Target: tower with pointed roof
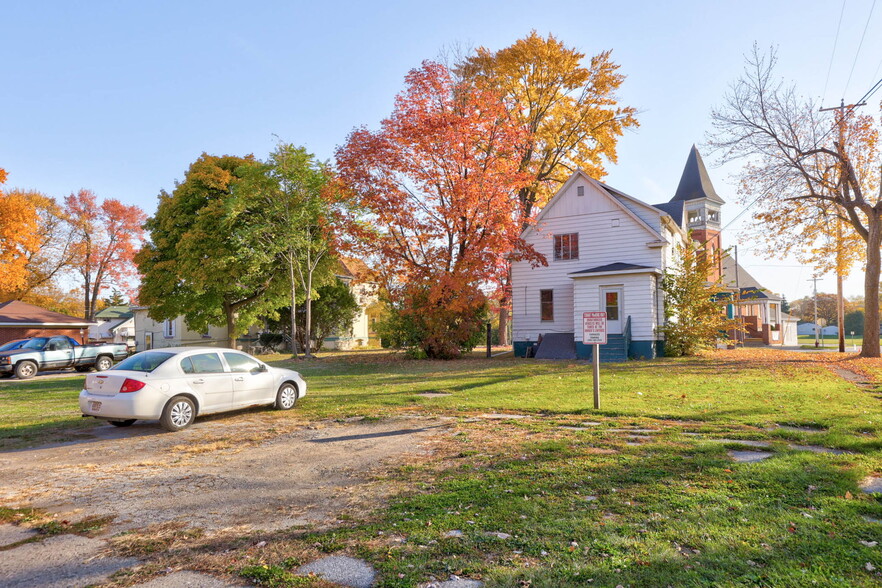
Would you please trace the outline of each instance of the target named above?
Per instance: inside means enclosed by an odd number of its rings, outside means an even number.
[[[709,256],[713,259],[718,259],[722,248],[721,237],[721,208],[725,201],[716,193],[698,149],[693,145],[691,149],[677,189],[670,203],[683,203],[686,227],[690,231],[694,240],[704,245]]]

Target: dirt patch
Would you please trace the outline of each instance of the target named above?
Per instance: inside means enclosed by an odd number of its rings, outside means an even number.
[[[208,531],[230,528],[269,530],[330,523],[349,510],[369,508],[384,498],[386,490],[379,483],[371,483],[372,473],[387,462],[431,451],[431,439],[445,431],[449,422],[438,419],[392,419],[370,423],[346,423],[324,422],[309,425],[282,421],[272,413],[243,415],[201,422],[177,434],[162,434],[151,422],[120,430],[110,426],[96,428],[94,437],[68,444],[0,453],[0,500],[6,505],[40,507],[72,520],[92,515],[116,516],[112,531],[137,528],[177,520]]]

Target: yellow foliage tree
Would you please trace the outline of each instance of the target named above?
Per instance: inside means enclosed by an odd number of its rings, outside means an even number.
[[[26,286],[28,273],[27,267],[28,259],[27,252],[35,247],[39,240],[39,227],[36,212],[30,200],[17,192],[0,192],[0,261],[0,273],[3,277],[4,288],[14,289]],[[4,169],[0,169],[0,184],[5,183],[7,175]]]
[[[544,37],[534,32],[497,52],[481,46],[454,69],[462,78],[496,91],[506,103],[509,115],[526,131],[518,171],[528,175],[530,182],[518,190],[520,222],[523,228],[574,170],[581,169],[599,181],[607,174],[603,163],[617,161],[617,142],[626,128],[638,126],[636,108],[618,105],[617,91],[625,79],[608,50],[591,57],[589,63],[584,65],[585,54],[567,46],[552,35]],[[499,325],[500,344],[507,344],[508,313],[510,305],[509,283],[506,278],[501,286]]]

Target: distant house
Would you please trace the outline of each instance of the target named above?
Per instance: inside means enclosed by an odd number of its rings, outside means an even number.
[[[183,316],[157,322],[148,315],[149,308],[142,306],[132,306],[135,346],[138,351],[167,347],[192,346],[219,346],[226,347],[228,343],[227,330],[226,326],[221,327],[213,326],[201,333],[191,330],[186,324]]]
[[[135,328],[134,313],[130,306],[110,306],[96,313],[95,318],[97,323],[89,328],[89,340],[118,343],[125,343],[133,347],[135,343]]]
[[[745,329],[745,333],[739,336],[740,340],[748,345],[773,345],[793,346],[798,345],[798,319],[782,311],[783,298],[767,290],[741,266],[737,264],[730,255],[722,259],[723,282],[734,292],[738,293],[737,302],[728,309],[730,318],[739,318]]]
[[[326,349],[338,349],[345,350],[379,344],[378,338],[374,329],[381,311],[376,291],[376,284],[372,281],[370,269],[360,260],[348,258],[340,259],[340,265],[336,277],[348,286],[358,302],[359,309],[350,327],[329,337],[324,340],[322,347]]]
[[[784,344],[791,320],[780,311],[781,299],[769,293],[730,258],[723,263],[721,236],[721,209],[725,201],[716,193],[698,150],[692,146],[675,195],[667,202],[651,205],[595,180],[581,171],[575,171],[538,215],[535,223],[521,236],[547,259],[548,266],[533,267],[527,262],[512,263],[512,321],[514,354],[521,357],[534,350],[537,357],[566,359],[591,358],[591,346],[582,344],[582,317],[585,312],[606,311],[609,342],[599,350],[602,361],[619,361],[629,358],[652,358],[663,353],[664,342],[658,327],[664,323],[664,297],[659,284],[663,272],[675,264],[675,251],[690,238],[703,244],[707,254],[717,261],[717,270],[710,280],[721,276],[728,289],[741,292],[741,300],[727,309],[731,316],[741,315],[751,332],[751,339],[764,344]],[[795,345],[795,323],[793,319],[793,341]]]
[[[83,319],[48,310],[34,305],[19,301],[11,301],[0,304],[0,344],[18,339],[47,336],[65,335],[85,344],[88,329],[96,324]]]

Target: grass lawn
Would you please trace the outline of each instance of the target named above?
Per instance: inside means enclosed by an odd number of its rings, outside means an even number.
[[[845,340],[846,351],[850,352],[855,350],[856,347],[860,347],[862,343],[862,333],[856,333],[853,337],[846,331]],[[838,350],[838,335],[827,335],[819,339],[820,344],[818,348]],[[815,339],[814,335],[799,335],[798,340],[800,347],[807,349],[815,349]]]
[[[290,568],[326,552],[367,558],[380,572],[378,586],[409,586],[454,575],[482,580],[489,586],[882,586],[882,532],[882,499],[858,490],[863,477],[882,474],[882,406],[876,394],[844,380],[830,368],[837,365],[882,382],[882,361],[745,348],[706,356],[602,366],[601,411],[592,410],[591,364],[496,358],[440,362],[407,360],[381,352],[324,355],[320,360],[292,362],[281,356],[264,358],[277,365],[292,365],[305,375],[311,390],[294,411],[297,418],[387,417],[414,414],[455,416],[454,428],[428,457],[416,458],[385,475],[400,491],[386,508],[352,517],[331,531],[305,535],[294,531],[259,535],[219,549],[212,541],[184,543],[155,558],[157,569],[188,559],[207,570],[238,574],[269,586],[303,586],[313,581],[292,576]],[[75,409],[81,378],[0,386],[0,446],[31,445],[68,426],[86,427]],[[773,457],[754,463],[735,463],[726,451],[746,448],[737,441],[764,441]],[[791,448],[794,443],[847,450],[847,454],[817,453]],[[479,415],[502,412],[529,417],[489,420]],[[267,541],[269,548],[255,549],[257,541]],[[439,397],[420,396],[427,392],[451,394]]]

